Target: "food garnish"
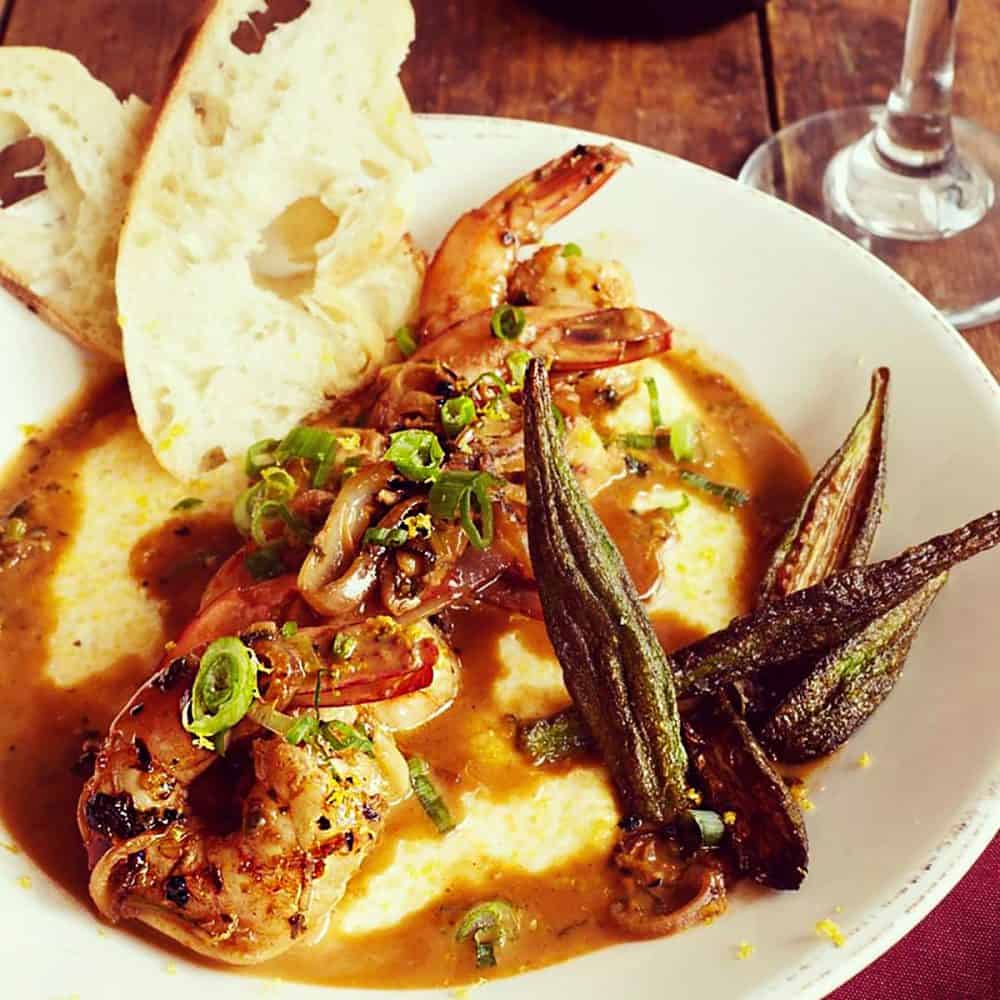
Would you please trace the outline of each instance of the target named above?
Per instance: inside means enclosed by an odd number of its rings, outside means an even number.
[[[471,938],[475,947],[475,959],[477,968],[493,967],[497,964],[496,950],[504,947],[508,942],[517,938],[520,931],[520,918],[517,909],[506,900],[494,900],[478,904],[467,912],[460,922],[456,931],[456,940],[462,942]]]
[[[750,496],[744,491],[736,487],[715,482],[701,474],[687,469],[682,469],[679,474],[680,479],[704,493],[720,498],[729,507],[742,507],[749,502]],[[685,435],[683,447],[683,453],[688,454],[688,448]],[[673,450],[673,434],[671,434],[671,446]],[[693,445],[690,450],[693,455]]]
[[[424,811],[440,833],[444,834],[455,828],[455,823],[445,802],[430,775],[430,766],[423,758],[415,756],[408,760],[408,769],[412,789]]]
[[[548,632],[563,671],[567,688],[595,740],[628,809],[650,821],[666,823],[686,808],[685,798],[687,757],[682,742],[671,668],[618,552],[579,486],[562,453],[555,424],[545,364],[535,358],[529,366],[525,386],[525,441],[529,544]]]
[[[593,741],[579,713],[571,708],[549,717],[520,723],[517,730],[517,742],[519,749],[527,755],[535,765],[542,765],[556,763],[593,748]]]

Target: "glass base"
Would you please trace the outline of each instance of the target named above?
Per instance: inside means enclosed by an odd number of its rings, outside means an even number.
[[[956,327],[969,328],[1000,319],[1000,198],[1000,136],[964,119],[953,120],[956,153],[937,170],[890,171],[876,148],[873,130],[881,119],[882,108],[874,106],[832,111],[809,117],[779,132],[752,153],[739,175],[740,181],[786,201],[837,228],[890,265],[935,304]]]

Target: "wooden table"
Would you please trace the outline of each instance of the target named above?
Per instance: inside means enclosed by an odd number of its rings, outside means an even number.
[[[658,147],[733,176],[754,147],[774,129],[818,110],[883,100],[899,64],[907,0],[770,0],[764,11],[747,13],[693,35],[688,24],[665,36],[625,37],[580,11],[616,6],[581,0],[415,0],[419,36],[404,73],[408,93],[417,111],[472,113],[544,120],[596,130]],[[50,46],[70,50],[122,96],[133,92],[152,100],[166,78],[171,58],[201,0],[0,0],[0,40],[10,44]],[[1000,130],[1000,56],[994,41],[1000,17],[1000,0],[963,0],[957,110]],[[1000,376],[1000,322],[965,334],[995,375]],[[677,7],[706,8],[700,0]]]

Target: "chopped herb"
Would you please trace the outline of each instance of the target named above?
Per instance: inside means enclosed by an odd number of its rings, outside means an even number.
[[[729,507],[741,507],[749,502],[750,496],[744,491],[735,487],[714,482],[700,474],[686,470],[681,470],[680,475],[682,480],[710,495],[716,496],[723,500]]]
[[[394,335],[397,346],[404,357],[408,358],[416,352],[418,346],[412,330],[409,326],[404,325],[397,329]]]
[[[494,335],[501,339],[509,341],[516,340],[524,330],[526,323],[526,317],[524,311],[516,306],[504,305],[494,311],[491,321],[491,328]]]
[[[669,441],[671,451],[675,460],[679,462],[691,461],[696,455],[698,436],[698,423],[689,413],[677,419],[671,426]]]
[[[334,750],[340,751],[347,750],[358,750],[370,756],[374,756],[374,748],[370,739],[357,728],[339,720],[333,720],[322,725],[322,733],[324,738]]]
[[[390,436],[390,446],[383,457],[394,464],[398,472],[406,478],[419,483],[433,482],[438,477],[444,458],[444,452],[436,435],[427,430],[407,430],[394,433]]]
[[[647,377],[644,381],[649,395],[650,405],[651,424],[654,430],[662,426],[663,424],[658,387],[656,380],[652,377]]]
[[[285,734],[286,741],[293,745],[300,745],[304,743],[312,742],[318,737],[320,730],[319,718],[314,714],[303,714],[296,717],[294,721]]]
[[[584,254],[580,246],[572,242],[566,244],[563,248],[561,255],[564,258],[580,257]]]
[[[274,578],[285,572],[286,568],[281,557],[283,543],[277,542],[260,547],[248,553],[244,558],[244,563],[248,571],[256,581],[261,581]]]
[[[179,512],[191,510],[203,505],[204,501],[202,499],[194,497],[186,497],[174,504],[171,510]]]
[[[431,488],[429,498],[431,515],[440,519],[447,520],[460,519],[463,529],[475,548],[482,550],[490,546],[493,539],[493,507],[489,490],[502,482],[486,472],[462,471],[449,471],[441,474]],[[479,516],[481,529],[475,524],[473,516],[473,500]]]
[[[420,757],[409,758],[408,765],[411,786],[423,809],[441,834],[454,830],[455,825],[447,806],[430,777],[430,769],[428,763]]]
[[[647,433],[642,433],[630,432],[622,434],[619,438],[619,443],[626,448],[638,450],[652,450],[656,448],[658,443],[656,435]]]
[[[345,662],[350,660],[356,650],[358,643],[356,638],[345,633],[338,633],[335,637],[332,643],[331,650],[334,659]]]
[[[455,436],[475,419],[476,409],[472,399],[468,396],[463,395],[455,397],[444,402],[441,407],[441,419],[444,430],[449,436]]]
[[[507,357],[506,362],[511,375],[512,383],[515,388],[521,388],[524,383],[527,367],[530,362],[532,355],[526,351],[515,351]]]
[[[520,930],[520,918],[514,906],[505,900],[493,900],[476,905],[465,914],[458,926],[456,933],[456,940],[462,942],[470,938],[474,941],[477,967],[492,967],[496,965],[495,949],[503,947],[508,941],[516,939]]]
[[[288,621],[283,624],[281,630],[282,635],[286,638],[291,638],[295,636],[299,629],[298,624],[294,621]]]
[[[392,548],[397,548],[405,544],[409,539],[409,534],[406,528],[400,527],[387,528],[379,527],[366,529],[363,538],[363,544]]]
[[[237,725],[246,714],[257,692],[257,673],[260,665],[254,652],[236,637],[223,637],[212,642],[202,655],[191,693],[191,698],[182,718],[184,728],[203,742]]]
[[[262,469],[274,465],[276,461],[275,452],[281,442],[274,439],[263,439],[250,446],[245,456],[245,470],[247,477],[252,480],[258,477]]]

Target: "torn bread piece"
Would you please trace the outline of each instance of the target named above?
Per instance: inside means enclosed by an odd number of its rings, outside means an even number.
[[[117,286],[130,390],[141,428],[163,466],[185,480],[237,455],[261,437],[278,437],[330,399],[366,382],[391,350],[393,331],[413,317],[425,262],[405,236],[412,198],[412,176],[428,159],[397,75],[414,33],[414,17],[408,0],[315,0],[291,19],[262,27],[261,0],[219,0],[194,37],[160,113],[134,183],[119,252]]]
[[[131,173],[137,161],[142,132],[148,120],[148,107],[135,96],[121,104],[110,89],[92,77],[72,55],[43,48],[1,47],[0,52],[0,154],[9,171],[4,190],[19,189],[20,198],[0,207],[0,282],[47,321],[83,345],[120,362],[122,355],[113,281],[118,240]]]

